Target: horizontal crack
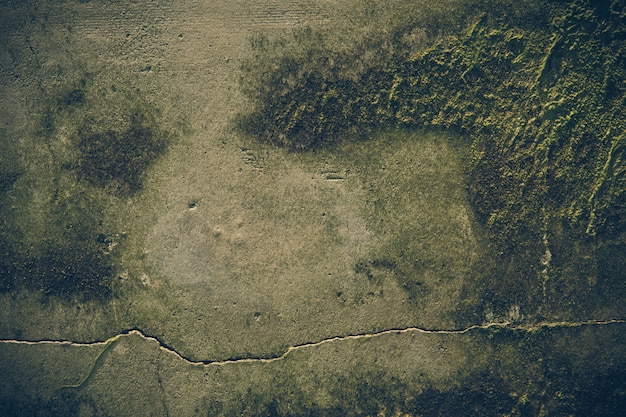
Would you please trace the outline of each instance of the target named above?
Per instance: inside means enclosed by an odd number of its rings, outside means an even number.
[[[243,363],[269,363],[282,360],[294,351],[321,346],[330,343],[349,340],[367,339],[387,335],[396,334],[413,333],[451,335],[465,334],[475,330],[500,329],[529,332],[551,328],[571,328],[587,326],[601,326],[615,324],[626,324],[626,319],[613,319],[609,320],[594,320],[574,322],[541,322],[533,324],[523,324],[512,322],[496,322],[479,325],[474,325],[461,329],[444,330],[426,329],[416,327],[394,328],[368,333],[330,337],[314,342],[309,342],[291,346],[279,354],[263,357],[237,357],[221,360],[194,360],[186,357],[154,336],[147,335],[141,330],[136,328],[126,330],[104,341],[84,342],[76,342],[65,340],[34,340],[0,339],[0,343],[5,344],[38,345],[55,345],[84,347],[93,346],[103,346],[102,350],[96,359],[96,362],[103,355],[108,348],[123,337],[134,335],[142,337],[143,339],[156,342],[161,349],[174,355],[185,362],[192,365],[215,366]],[[82,385],[85,381],[76,387]]]

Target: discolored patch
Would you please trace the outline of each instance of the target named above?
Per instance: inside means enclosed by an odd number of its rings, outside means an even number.
[[[126,195],[131,194],[141,189],[143,173],[154,160],[166,150],[166,142],[160,133],[145,123],[144,118],[141,114],[137,113],[132,116],[128,127],[120,131],[111,129],[103,130],[91,126],[81,129],[78,134],[79,138],[78,145],[81,154],[76,165],[78,176],[92,185],[105,189],[119,195]],[[96,132],[91,132],[92,128]]]

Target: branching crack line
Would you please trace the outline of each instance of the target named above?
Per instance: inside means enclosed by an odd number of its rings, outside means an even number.
[[[439,335],[459,335],[479,330],[502,329],[517,331],[533,332],[545,329],[562,328],[574,328],[588,326],[603,326],[615,324],[626,324],[626,319],[612,319],[608,320],[594,320],[571,322],[541,322],[530,324],[517,323],[509,321],[503,322],[495,322],[479,325],[474,325],[461,329],[442,330],[434,329],[427,329],[416,327],[392,328],[369,333],[364,333],[331,337],[313,342],[308,342],[291,346],[279,353],[263,357],[235,357],[217,360],[196,360],[188,358],[156,337],[147,335],[141,330],[137,328],[126,330],[104,341],[84,342],[75,342],[67,340],[34,340],[0,339],[0,344],[37,345],[56,345],[81,347],[98,346],[102,347],[87,378],[80,384],[73,387],[81,387],[95,370],[96,364],[106,351],[113,345],[122,338],[134,335],[153,342],[157,343],[162,350],[171,354],[188,364],[198,366],[222,366],[232,364],[259,363],[270,363],[280,361],[284,359],[293,352],[337,342],[352,340],[362,340],[395,334],[417,333]]]

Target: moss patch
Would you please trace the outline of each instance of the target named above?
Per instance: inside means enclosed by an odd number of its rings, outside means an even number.
[[[626,125],[625,100],[626,61],[625,6],[621,1],[601,2],[578,0],[530,6],[526,14],[520,12],[522,7],[503,4],[468,5],[463,30],[440,37],[424,35],[426,39],[418,49],[406,41],[411,35],[436,33],[437,14],[402,23],[377,37],[354,43],[354,50],[339,56],[321,33],[297,32],[292,43],[300,45],[305,52],[294,52],[266,41],[258,44],[258,60],[246,66],[248,91],[257,108],[241,123],[245,129],[266,142],[300,151],[333,145],[342,139],[359,139],[380,126],[433,127],[453,130],[466,137],[473,150],[472,160],[467,164],[469,197],[475,212],[488,229],[498,260],[494,270],[485,275],[506,277],[495,281],[518,285],[524,308],[544,315],[541,305],[550,301],[546,287],[567,285],[576,294],[570,301],[576,304],[583,301],[585,290],[579,284],[558,282],[567,279],[551,265],[552,257],[566,257],[565,253],[554,253],[554,248],[575,245],[594,254],[599,242],[623,241],[626,200],[626,137],[621,126]],[[502,295],[498,284],[485,284],[493,302]],[[290,44],[284,39],[278,45]]]
[[[166,143],[163,138],[142,120],[143,116],[139,114],[134,114],[128,127],[122,131],[110,130],[90,133],[89,128],[79,131],[78,147],[81,153],[76,167],[79,177],[94,185],[114,192],[118,194],[128,194],[138,191],[141,187],[141,178],[144,171],[166,148]]]
[[[20,144],[6,164],[14,168],[0,176],[0,208],[1,214],[0,249],[2,256],[0,263],[0,289],[4,291],[21,288],[70,299],[99,299],[106,301],[112,294],[112,287],[118,268],[118,254],[126,233],[106,219],[108,207],[131,197],[141,189],[145,171],[166,149],[170,136],[160,127],[157,110],[134,92],[111,90],[104,92],[93,82],[94,74],[83,74],[79,80],[54,87],[43,96],[39,122],[34,128],[34,135]]]

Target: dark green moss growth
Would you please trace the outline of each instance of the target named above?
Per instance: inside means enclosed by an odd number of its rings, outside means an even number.
[[[49,242],[47,250],[37,259],[26,262],[27,269],[21,272],[30,279],[29,288],[38,288],[46,295],[73,296],[77,294],[83,298],[95,298],[106,299],[111,293],[111,279],[115,271],[110,258],[105,252],[105,246],[96,242],[84,242],[88,244],[80,250],[76,247],[58,248]]]
[[[305,150],[333,144],[341,138],[362,137],[370,130],[385,126],[432,127],[454,130],[470,140],[474,156],[469,166],[469,198],[479,219],[485,224],[499,257],[496,277],[488,289],[495,297],[512,291],[496,288],[516,281],[523,306],[536,311],[546,296],[542,285],[553,270],[542,265],[542,257],[551,245],[587,247],[624,239],[626,220],[626,93],[626,7],[623,1],[574,0],[566,2],[544,2],[530,14],[519,13],[521,6],[501,6],[487,2],[482,6],[469,2],[465,29],[451,36],[430,40],[430,45],[414,51],[402,40],[422,28],[427,33],[435,33],[428,20],[391,29],[387,36],[356,47],[352,54],[337,56],[311,33],[302,44],[306,52],[273,58],[276,63],[263,70],[252,64],[245,68],[261,80],[251,95],[258,108],[244,121],[244,127],[264,141],[295,150]],[[565,224],[567,236],[560,236],[556,224]],[[272,49],[263,44],[259,54]],[[579,296],[585,291],[578,285]],[[372,54],[378,61],[366,58]]]
[[[73,392],[66,391],[57,394],[49,399],[44,399],[31,396],[37,394],[34,392],[19,393],[19,397],[7,397],[4,395],[0,396],[0,415],[7,417],[58,417],[63,416],[72,417],[82,415],[81,411],[88,410],[93,411],[97,410],[91,400]]]
[[[7,234],[13,227],[9,224],[8,217],[8,206],[6,198],[21,174],[15,173],[0,173],[0,292],[7,291],[13,289],[15,285],[14,280],[19,262],[16,262],[16,257],[12,246],[9,242]]]
[[[14,282],[17,270],[16,261],[16,255],[9,244],[0,235],[0,292],[11,291],[15,286],[15,282]]]
[[[80,180],[118,195],[129,195],[141,189],[142,175],[152,162],[165,151],[170,136],[161,128],[157,119],[158,109],[141,98],[136,91],[97,91],[98,86],[90,81],[94,76],[86,75],[70,88],[64,88],[48,102],[48,108],[42,111],[40,135],[44,137],[55,150],[63,150],[54,156],[64,167],[75,170]],[[61,143],[56,135],[59,125],[66,131],[74,132],[73,144],[77,149],[68,149],[65,142]]]
[[[510,415],[541,415],[602,416],[618,416],[622,414],[626,401],[624,390],[626,386],[626,362],[619,342],[624,336],[624,325],[616,325],[609,328],[597,329],[583,327],[568,329],[544,329],[529,333],[505,330],[483,335],[495,349],[491,354],[497,359],[490,364],[490,373],[502,376],[503,382],[517,402]]]
[[[579,224],[587,234],[621,232],[623,228],[624,186],[623,164],[625,140],[618,128],[624,121],[626,50],[623,38],[623,10],[617,1],[608,8],[583,1],[575,1],[553,11],[553,23],[543,30],[529,30],[519,23],[494,14],[480,14],[464,33],[441,41],[418,53],[412,53],[399,43],[385,49],[377,56],[385,65],[371,66],[350,77],[345,67],[363,60],[358,53],[351,57],[336,58],[320,47],[309,51],[305,58],[283,57],[263,80],[265,87],[256,95],[260,107],[248,118],[246,127],[266,141],[294,149],[308,149],[334,142],[347,133],[371,126],[394,124],[419,127],[436,126],[454,129],[471,136],[476,150],[472,184],[472,199],[481,218],[507,243],[513,234],[525,235],[525,230],[540,230],[537,214],[545,207]],[[388,42],[397,42],[397,35]]]
[[[617,326],[610,329],[546,329],[533,332],[504,329],[479,331],[468,344],[469,351],[483,357],[477,360],[484,365],[468,364],[474,370],[461,373],[448,388],[437,388],[427,383],[422,387],[413,386],[382,370],[355,368],[349,375],[341,374],[331,376],[324,382],[332,385],[332,390],[326,394],[332,396],[331,406],[322,406],[310,402],[310,391],[301,389],[297,381],[301,375],[279,373],[271,387],[250,388],[235,409],[227,407],[217,401],[206,399],[203,410],[205,415],[298,416],[420,416],[424,417],[451,416],[512,416],[563,415],[581,417],[621,416],[626,405],[626,364],[618,342],[623,336],[624,326]]]
[[[504,382],[499,376],[489,372],[484,372],[473,376],[462,385],[449,391],[443,391],[429,388],[417,396],[408,407],[412,415],[425,416],[486,416],[501,416],[506,415],[515,407],[515,401]],[[532,413],[523,415],[534,415]]]
[[[49,227],[50,238],[38,243],[34,246],[24,248],[14,242],[15,237],[10,235],[6,229],[0,237],[0,291],[8,291],[22,289],[41,292],[44,296],[57,296],[62,298],[87,300],[92,299],[106,300],[112,293],[111,285],[116,272],[115,248],[123,237],[103,235],[96,224],[91,224],[89,216],[84,213],[76,213],[77,208],[73,207],[71,212],[64,212],[63,207],[57,207],[63,220]]]
[[[78,88],[71,91],[59,99],[59,107],[62,108],[63,106],[68,107],[73,105],[77,105],[82,104],[85,100],[85,94],[83,90]]]
[[[44,302],[47,296],[59,297],[67,300],[86,299],[106,301],[112,294],[112,284],[117,272],[117,252],[124,236],[106,227],[105,206],[111,199],[105,193],[126,197],[139,190],[144,170],[165,150],[167,139],[156,121],[155,109],[133,96],[120,96],[108,97],[98,104],[93,101],[95,87],[83,80],[49,98],[46,109],[42,110],[38,141],[42,154],[46,154],[46,163],[24,169],[26,180],[16,184],[19,175],[12,172],[4,173],[0,178],[0,291],[27,290],[42,293]],[[44,196],[37,206],[38,213],[20,212],[21,207],[28,207],[29,199],[35,195]],[[37,225],[43,230],[28,230],[28,221],[22,216],[30,216],[43,221]],[[9,168],[20,166],[18,153],[4,157]],[[74,132],[73,142],[68,142],[59,132]]]
[[[166,142],[162,135],[147,124],[144,116],[138,113],[132,116],[128,127],[120,131],[110,130],[91,132],[92,127],[85,128],[80,131],[78,145],[81,155],[76,167],[79,177],[93,185],[112,191],[118,194],[131,194],[141,189],[141,177],[146,168],[160,155],[165,151]]]
[[[0,197],[4,193],[10,190],[21,174],[16,172],[9,172],[7,173],[0,173]]]

